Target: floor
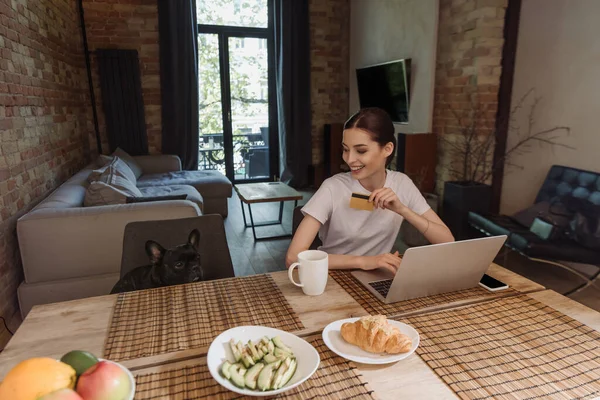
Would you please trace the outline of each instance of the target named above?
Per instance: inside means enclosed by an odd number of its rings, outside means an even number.
[[[291,239],[270,240],[255,242],[252,236],[252,230],[244,227],[239,198],[235,193],[229,200],[229,215],[225,222],[226,231],[235,272],[237,277],[259,273],[278,271],[285,269],[285,255]],[[495,259],[496,263],[509,269],[560,293],[564,293],[584,282],[574,274],[552,265],[537,263],[509,250],[506,259],[502,253]],[[598,283],[576,294],[569,297],[600,312],[600,281]],[[273,235],[291,232],[291,226],[293,202],[286,202],[284,208],[283,227],[277,226],[257,228],[257,235]],[[253,205],[253,214],[256,220],[272,220],[277,218],[279,203],[266,203]],[[576,265],[576,268],[589,276],[595,272],[596,267]],[[408,247],[403,242],[400,234],[394,246],[402,252]],[[312,195],[312,191],[303,191],[304,198],[298,205],[305,204]]]
[[[229,200],[229,214],[225,221],[225,229],[236,276],[243,276],[285,270],[285,255],[291,240],[290,238],[274,240],[268,240],[255,242],[253,236],[251,228],[245,228],[239,199],[235,191]],[[292,232],[292,216],[294,201],[284,202],[283,224],[256,228],[257,237],[280,235]],[[252,205],[252,211],[255,222],[277,220],[279,209],[279,203],[261,203]],[[305,204],[312,195],[312,191],[300,191],[305,198],[298,202],[299,206]],[[249,223],[248,211],[246,207],[246,217]]]

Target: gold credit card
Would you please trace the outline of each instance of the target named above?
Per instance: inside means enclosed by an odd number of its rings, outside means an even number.
[[[356,209],[368,211],[373,211],[374,207],[373,203],[368,201],[368,200],[370,196],[368,195],[356,193],[352,193],[350,201],[350,207]]]

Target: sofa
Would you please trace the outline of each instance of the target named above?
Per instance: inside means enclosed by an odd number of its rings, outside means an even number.
[[[205,214],[215,214],[227,215],[227,197],[232,196],[232,185],[228,179],[216,171],[181,171],[181,162],[177,156],[159,155],[132,157],[141,170],[136,184],[144,196],[145,202],[87,207],[83,206],[89,184],[88,179],[98,164],[92,163],[74,175],[35,207],[17,221],[17,233],[24,274],[24,280],[18,288],[18,297],[21,313],[24,318],[34,305],[108,294],[119,278],[121,261],[124,228],[131,221],[163,220],[193,217]],[[176,194],[187,199],[153,201],[147,197],[170,195]]]

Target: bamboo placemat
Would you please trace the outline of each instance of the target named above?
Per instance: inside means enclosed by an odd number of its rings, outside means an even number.
[[[351,275],[348,271],[333,270],[329,272],[330,276],[370,314],[382,314],[387,316],[391,316],[435,306],[448,305],[461,301],[483,299],[490,299],[498,297],[517,296],[518,292],[510,288],[502,291],[492,292],[480,287],[473,288],[452,292],[435,295],[387,304],[379,300]]]
[[[527,296],[521,295],[456,309],[409,317],[405,319],[419,331],[421,340],[417,353],[461,399],[577,399],[594,398],[600,395],[600,333],[562,313]]]
[[[310,379],[297,387],[276,397],[279,399],[376,399],[375,395],[358,371],[354,364],[332,353],[326,346],[319,336],[308,340],[319,352],[321,359],[320,366]],[[188,400],[203,399],[245,399],[250,397],[242,396],[228,390],[217,383],[210,374],[204,358],[203,363],[193,366],[189,366],[164,372],[141,375],[136,376],[136,400],[163,399],[184,399]]]
[[[243,325],[259,325],[272,327],[288,331],[297,331],[305,328],[275,283],[270,275],[262,275],[226,279],[124,293],[118,296],[109,330],[104,353],[105,358],[118,361],[207,346],[219,333],[232,327]]]

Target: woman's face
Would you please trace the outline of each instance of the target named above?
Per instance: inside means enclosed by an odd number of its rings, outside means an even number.
[[[351,128],[344,130],[342,143],[343,149],[343,159],[351,169],[352,177],[359,180],[365,179],[370,177],[374,174],[385,170],[386,162],[387,157],[393,152],[393,145],[391,142],[382,147],[377,142],[373,140],[368,132],[359,128]]]

